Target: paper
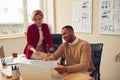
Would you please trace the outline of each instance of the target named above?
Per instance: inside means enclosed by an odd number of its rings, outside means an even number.
[[[115,31],[116,30],[120,30],[120,14],[115,14],[115,17],[114,24],[115,22],[114,26]]]
[[[76,0],[72,2],[72,27],[73,25],[75,29],[75,33],[76,32],[91,33],[92,31],[92,0]]]
[[[119,10],[120,12],[120,0],[116,0],[116,4],[117,8],[116,6],[118,12]]]
[[[57,67],[57,61],[48,61],[36,60],[31,60],[31,64],[43,65],[49,67],[49,68],[53,68]]]
[[[102,20],[100,23],[100,32],[113,32],[113,28],[114,30],[113,25],[113,24],[111,20]]]
[[[48,61],[38,60],[28,59],[25,57],[20,57],[19,62],[22,63],[30,64],[43,65],[48,67],[53,68],[57,67],[57,61],[53,60],[55,61]]]
[[[7,77],[11,77],[12,75],[12,73],[11,66],[8,66],[8,67],[2,70],[1,72],[7,76]]]
[[[18,64],[16,63],[20,62],[20,58],[19,57],[15,58],[10,57],[6,57],[5,60],[6,64]]]

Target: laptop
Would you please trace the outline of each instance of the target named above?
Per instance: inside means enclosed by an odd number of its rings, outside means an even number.
[[[1,46],[0,49],[0,57],[3,58],[5,57],[3,46]]]
[[[5,55],[3,46],[1,46],[0,49],[0,54],[1,62],[7,64],[12,64],[16,62],[18,60],[16,60],[11,57],[6,57]]]
[[[22,63],[18,63],[20,72],[21,75],[23,80],[65,80],[63,78],[59,77],[55,77],[51,75],[51,72],[49,67],[41,65],[30,64]]]

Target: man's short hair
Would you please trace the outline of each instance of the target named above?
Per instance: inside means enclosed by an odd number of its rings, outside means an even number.
[[[62,30],[65,28],[69,30],[74,31],[73,27],[69,25],[67,25],[63,27]]]

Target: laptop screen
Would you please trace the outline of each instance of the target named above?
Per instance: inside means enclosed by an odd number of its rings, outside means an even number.
[[[53,76],[51,75],[51,71],[49,67],[41,65],[30,64],[22,63],[18,63],[21,76],[22,76],[23,80],[65,80],[61,77]]]
[[[22,63],[18,63],[21,76],[22,76],[23,80],[52,80],[50,70],[51,69],[45,66],[39,65],[28,64]]]
[[[13,64],[17,63],[18,59],[19,58],[14,58],[13,60],[12,56],[10,57],[6,57],[5,55],[3,46],[1,46],[0,49],[0,54],[1,62],[7,64]]]
[[[0,48],[0,57],[2,58],[6,57],[5,56],[4,50],[2,45]]]

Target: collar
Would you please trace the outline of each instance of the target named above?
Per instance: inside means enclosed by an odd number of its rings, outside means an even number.
[[[77,43],[79,39],[77,37],[71,44],[70,42],[67,44],[72,45],[73,45]]]
[[[41,26],[37,28],[40,30],[43,28]]]

